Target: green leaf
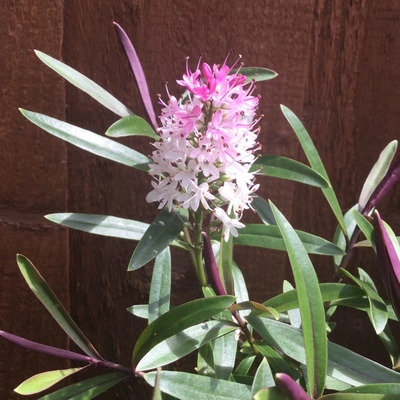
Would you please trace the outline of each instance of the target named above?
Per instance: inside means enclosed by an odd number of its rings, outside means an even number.
[[[400,374],[332,342],[328,342],[328,362],[327,375],[353,386],[358,386],[373,383],[383,383],[387,382],[400,383]],[[266,343],[300,363],[305,364],[306,361],[302,331],[287,324],[267,318],[263,318],[248,316],[247,320],[253,327],[264,339]],[[328,385],[325,389],[331,389]]]
[[[346,270],[342,269],[341,268],[341,272],[356,283],[359,287],[363,289],[368,298],[370,308],[368,312],[371,322],[377,334],[381,333],[385,327],[388,320],[388,314],[385,302],[382,299],[370,284],[367,283],[362,280],[355,277]]]
[[[248,375],[249,372],[256,358],[256,356],[254,355],[248,355],[241,361],[235,370],[234,373],[235,374],[245,376],[243,375]]]
[[[256,159],[251,169],[252,172],[259,170],[258,173],[267,176],[291,180],[317,187],[322,188],[329,188],[330,186],[329,182],[320,174],[306,165],[292,159],[284,157],[271,155],[264,155]]]
[[[201,346],[219,337],[235,331],[238,327],[233,323],[217,321],[208,321],[188,328],[179,333],[168,338],[154,347],[141,359],[136,368],[139,371],[145,371],[166,365],[179,359],[196,350]]]
[[[257,370],[255,375],[254,380],[252,387],[252,395],[254,396],[257,392],[263,388],[267,388],[275,386],[275,382],[272,374],[271,369],[265,357],[264,356]]]
[[[162,394],[160,388],[160,375],[161,369],[158,369],[154,386],[154,392],[153,390],[152,400],[162,400]]]
[[[266,358],[276,373],[282,372],[294,378],[293,372],[289,367],[281,355],[270,346],[263,342],[256,341],[254,344],[255,348]]]
[[[270,202],[276,220],[283,237],[291,265],[298,297],[304,340],[306,355],[306,362],[308,382],[307,381],[308,394],[314,398],[321,395],[324,390],[327,365],[327,341],[325,321],[325,313],[317,276],[313,266],[301,241],[295,231],[280,211]]]
[[[288,398],[276,387],[272,387],[274,388],[266,388],[262,389],[258,392],[256,394],[254,397],[254,400],[288,400]]]
[[[274,71],[266,68],[258,67],[243,67],[241,68],[240,69],[240,73],[245,76],[247,77],[246,82],[247,82],[253,79],[257,82],[273,79],[279,75]],[[238,70],[237,69],[233,69],[230,73],[234,73]]]
[[[20,384],[17,388],[14,389],[15,392],[21,395],[30,395],[38,393],[47,389],[64,379],[73,374],[81,370],[87,366],[83,367],[58,370],[48,371],[34,375]]]
[[[237,347],[236,332],[232,331],[225,335],[217,337],[214,341],[213,345],[214,363],[215,377],[219,379],[228,380],[229,379],[234,367],[236,356]]]
[[[132,358],[133,365],[135,364],[147,353],[154,347],[166,339],[188,328],[204,321],[221,312],[231,305],[236,299],[232,296],[221,296],[217,297],[199,299],[186,303],[175,308],[162,315],[145,328],[139,337],[135,345]]]
[[[279,314],[275,309],[267,307],[264,305],[260,303],[253,301],[243,301],[245,302],[236,303],[230,307],[229,308],[229,309],[232,313],[236,311],[247,310],[258,310],[258,311],[267,313],[271,314],[274,318],[278,320],[279,318]]]
[[[331,187],[326,188],[322,188],[323,193],[329,204],[343,232],[346,234],[346,230],[342,212],[335,193],[331,186],[330,181],[320,157],[309,135],[304,126],[295,114],[285,106],[281,105],[281,110],[296,134],[308,160],[312,168],[328,181]]]
[[[330,302],[336,300],[358,298],[365,296],[365,292],[358,287],[352,285],[337,283],[323,283],[319,285],[323,302]],[[297,289],[283,293],[272,298],[263,303],[267,307],[271,307],[280,312],[285,312],[285,311],[298,308]]]
[[[234,292],[232,271],[233,243],[233,235],[230,235],[228,241],[225,241],[224,237],[221,237],[220,244],[218,262],[218,267],[221,280],[228,295],[232,295]]]
[[[39,59],[49,67],[75,86],[86,93],[101,104],[119,116],[124,117],[133,114],[127,107],[97,84],[77,71],[63,63],[35,49],[35,52]]]
[[[360,213],[355,209],[353,209],[352,213],[354,219],[368,241],[374,248],[375,250],[375,242],[373,237],[373,233],[374,229],[372,224]]]
[[[53,135],[84,150],[94,154],[119,163],[145,171],[149,171],[148,163],[152,161],[142,154],[128,147],[109,139],[96,134],[92,132],[67,123],[42,114],[20,109],[21,113],[34,124]]]
[[[133,375],[129,375],[123,372],[117,372],[97,376],[93,378],[90,378],[58,390],[52,393],[42,397],[38,400],[89,400],[94,398],[117,384],[124,379]]]
[[[140,268],[150,261],[163,251],[170,244],[175,240],[184,227],[184,223],[182,215],[174,210],[170,212],[164,208],[150,225],[140,240],[129,262],[128,271],[136,270]]]
[[[161,315],[169,311],[170,304],[171,282],[171,256],[169,248],[167,246],[156,258],[152,276],[149,298],[149,311],[148,318],[150,324],[152,322]]]
[[[347,237],[351,238],[357,225],[352,212],[358,208],[358,203],[345,213],[344,218],[344,222],[347,234]],[[333,243],[343,250],[344,253],[347,248],[347,244],[348,240],[346,238],[340,225],[338,225],[335,232],[334,236]],[[339,268],[343,259],[343,255],[333,256],[336,272],[338,268]]]
[[[400,395],[400,384],[398,383],[383,383],[381,384],[372,384],[360,386],[356,388],[350,388],[344,391],[346,393],[356,393],[383,394],[387,394]]]
[[[398,143],[397,140],[393,140],[393,141],[389,143],[381,153],[377,161],[374,165],[369,174],[363,186],[358,202],[360,210],[363,210],[365,207],[372,194],[378,185],[385,176],[389,168],[392,161],[397,148]]]
[[[148,319],[148,315],[149,307],[147,304],[143,304],[139,305],[134,305],[130,307],[127,308],[127,311],[136,316],[140,318],[147,319]]]
[[[119,120],[109,127],[105,134],[110,137],[140,136],[150,137],[156,140],[160,139],[159,135],[155,133],[153,128],[148,124],[146,120],[138,116],[134,115],[130,115]]]
[[[208,342],[199,348],[197,359],[197,365],[196,370],[199,375],[214,377],[215,375],[214,365],[213,348],[212,343]]]
[[[253,198],[252,203],[251,202],[253,208],[257,211],[257,214],[265,225],[276,225],[275,217],[273,215],[271,208],[269,204],[266,200],[261,197],[257,195]]]
[[[116,217],[103,215],[73,213],[56,213],[44,216],[50,221],[78,230],[104,236],[120,238],[138,241],[142,238],[149,226],[148,224],[138,221]]]
[[[102,359],[102,358],[97,351],[68,314],[67,312],[41,275],[39,273],[31,262],[24,255],[17,255],[17,262],[20,270],[25,280],[32,291],[41,302],[60,326],[66,333],[86,354],[95,359]]]
[[[160,388],[162,392],[167,393],[181,400],[196,399],[219,400],[234,400],[241,399],[245,400],[251,398],[251,389],[249,386],[233,382],[192,374],[182,372],[162,371],[160,374]],[[146,382],[153,386],[155,384],[156,372],[150,372],[143,375]]]
[[[244,245],[279,250],[285,250],[285,243],[278,227],[274,225],[254,224],[247,224],[244,228],[240,229],[239,236],[233,239],[233,243],[237,245]],[[338,247],[332,243],[322,238],[299,230],[295,230],[302,243],[308,253],[324,255],[341,255],[345,253]]]
[[[342,393],[335,393],[323,396],[319,399],[324,400],[378,400],[396,400],[398,399],[398,395],[378,394],[356,393],[346,393],[340,392]]]

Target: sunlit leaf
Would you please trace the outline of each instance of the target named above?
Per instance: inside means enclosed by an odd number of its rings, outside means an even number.
[[[327,364],[327,342],[325,322],[325,313],[317,276],[313,266],[301,241],[295,231],[280,211],[271,203],[271,207],[278,225],[283,237],[291,265],[297,291],[306,355],[306,362],[308,382],[307,381],[308,394],[314,398],[318,396],[322,395],[325,385],[325,380]]]
[[[276,387],[272,387],[274,388],[266,388],[262,389],[255,394],[254,399],[255,400],[290,400]]]
[[[256,159],[250,171],[258,171],[257,173],[262,175],[295,181],[317,187],[322,188],[328,188],[330,185],[328,181],[320,174],[306,165],[292,159],[280,156],[270,155],[263,155]]]
[[[21,383],[18,387],[13,390],[20,395],[30,395],[38,393],[47,389],[64,379],[73,374],[81,370],[87,366],[83,367],[58,370],[48,371],[41,373],[35,375]]]
[[[281,105],[281,110],[292,127],[298,138],[311,167],[330,183],[330,181],[320,157],[309,135],[304,126],[295,114],[285,106]],[[342,212],[335,193],[331,186],[326,188],[322,188],[323,193],[329,204],[343,232],[346,233],[346,230]]]
[[[128,270],[130,271],[139,269],[158,255],[170,244],[174,241],[182,230],[184,225],[184,221],[182,215],[173,210],[170,213],[167,209],[163,209],[156,218],[150,225],[140,240],[133,254],[129,263]]]
[[[353,386],[357,386],[374,383],[385,383],[387,382],[400,383],[400,374],[392,370],[366,358],[334,343],[328,341],[328,362],[327,375]],[[247,320],[264,339],[266,343],[300,363],[304,365],[306,361],[302,331],[287,324],[267,318],[263,318],[248,316]],[[327,385],[326,389],[331,389]]]
[[[251,399],[251,387],[234,382],[226,381],[209,377],[182,372],[162,371],[160,374],[160,387],[161,391],[169,394],[181,400],[196,399],[219,400],[224,400]],[[143,375],[146,382],[153,386],[155,382],[156,372],[150,372]]]
[[[150,225],[139,221],[104,215],[72,213],[56,213],[44,216],[50,221],[78,230],[104,236],[114,237],[132,240],[139,241]]]
[[[133,365],[143,357],[143,356],[159,343],[168,338],[188,328],[204,321],[221,312],[231,305],[236,299],[232,296],[220,296],[216,297],[198,299],[179,306],[162,315],[145,328],[139,337],[135,345],[132,358]]]
[[[122,164],[145,171],[149,171],[148,163],[152,161],[142,154],[126,146],[92,132],[42,114],[20,109],[21,113],[34,124],[51,134],[63,140],[91,153]]]
[[[159,135],[157,135],[152,127],[148,124],[146,120],[138,116],[131,115],[123,118],[117,121],[112,125],[108,129],[105,134],[110,137],[140,136],[150,137],[156,140],[160,139]]]
[[[139,305],[134,305],[130,307],[127,308],[127,311],[136,316],[140,318],[147,319],[148,319],[148,315],[149,307],[147,304],[143,304]]]
[[[149,300],[149,313],[148,317],[149,323],[153,322],[157,318],[169,310],[170,304],[171,282],[171,256],[169,248],[167,246],[156,258],[153,271],[150,289]]]
[[[166,339],[154,347],[141,359],[136,368],[139,371],[144,371],[166,365],[179,359],[192,352],[207,343],[219,337],[236,330],[237,326],[233,323],[217,321],[210,321],[201,323],[186,329],[181,332]]]
[[[271,369],[266,358],[263,357],[263,358],[258,368],[254,377],[254,381],[252,387],[252,395],[254,396],[257,392],[263,388],[266,388],[275,386],[275,382],[272,374]]]
[[[361,298],[365,296],[365,292],[358,287],[351,285],[339,283],[320,283],[320,289],[323,303],[342,299],[357,298]],[[283,293],[272,298],[263,303],[267,307],[271,307],[275,309],[279,312],[282,312],[293,309],[298,308],[297,292],[296,289]]]
[[[374,165],[369,174],[364,184],[358,201],[360,210],[363,210],[372,194],[387,172],[393,159],[395,152],[396,152],[398,143],[397,140],[393,140],[393,141],[389,143],[381,153],[377,161]]]
[[[126,106],[97,84],[79,72],[59,61],[37,50],[34,51],[41,61],[75,86],[86,93],[101,104],[119,116],[123,117],[134,114]]]
[[[285,244],[279,229],[276,225],[252,224],[247,224],[245,227],[240,229],[239,236],[233,239],[233,243],[237,245],[244,245],[279,250],[285,250]],[[296,230],[296,232],[308,253],[324,255],[341,255],[345,253],[338,247],[332,243],[322,238],[303,231]]]
[[[251,81],[249,80],[254,80],[257,82],[273,79],[279,75],[274,71],[266,68],[258,67],[243,67],[241,68],[240,69],[240,73],[245,76],[247,77],[246,82]],[[237,69],[233,69],[230,73],[234,73],[238,70]]]
[[[56,321],[66,333],[86,354],[95,359],[102,359],[99,354],[83,333],[71,318],[67,312],[41,275],[39,273],[31,262],[24,255],[17,255],[17,262],[20,270],[25,280],[32,291],[45,307]]]
[[[50,394],[43,396],[38,400],[89,400],[96,397],[121,381],[132,375],[119,371],[112,373],[98,376],[79,382],[58,390]]]
[[[215,377],[219,379],[228,380],[233,370],[235,363],[237,347],[238,342],[236,338],[236,333],[233,331],[225,335],[219,337],[215,339],[213,345],[214,363]]]

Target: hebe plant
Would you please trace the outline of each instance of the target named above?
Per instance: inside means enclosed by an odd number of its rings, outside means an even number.
[[[285,157],[262,155],[257,139],[259,132],[258,100],[254,83],[274,78],[277,74],[265,68],[245,68],[239,60],[229,66],[228,56],[222,64],[211,66],[200,59],[193,72],[187,59],[186,72],[178,83],[185,89],[179,99],[167,92],[167,100],[160,99],[162,111],[158,125],[143,72],[135,51],[124,31],[115,23],[116,30],[131,64],[150,122],[134,114],[114,97],[77,71],[41,52],[35,52],[43,62],[73,84],[121,117],[105,134],[115,138],[130,135],[148,136],[154,140],[150,158],[115,141],[53,118],[26,110],[20,110],[26,118],[48,132],[89,152],[149,173],[153,188],[147,196],[147,202],[157,202],[161,211],[151,224],[116,217],[72,213],[47,215],[49,220],[81,231],[139,241],[128,265],[128,271],[135,271],[155,259],[148,304],[131,306],[130,313],[148,320],[148,325],[140,335],[133,349],[132,365],[124,366],[105,360],[73,321],[31,262],[25,256],[17,255],[18,265],[28,285],[59,324],[86,355],[41,344],[1,331],[1,336],[26,348],[79,362],[84,366],[38,374],[14,389],[21,394],[36,394],[48,389],[67,377],[76,376],[77,381],[40,398],[45,399],[91,399],[125,379],[143,379],[154,388],[152,398],[251,400],[318,399],[337,400],[370,399],[397,399],[400,395],[399,352],[388,324],[389,319],[398,320],[400,301],[400,250],[398,240],[391,229],[380,217],[376,207],[399,178],[400,161],[391,166],[397,147],[397,141],[393,141],[384,149],[364,184],[358,203],[344,215],[318,153],[301,121],[287,108],[282,105],[282,111],[301,144],[310,166]],[[276,206],[258,196],[255,174],[298,181],[321,189],[338,222],[333,242],[293,228]],[[287,251],[292,269],[295,286],[283,281],[283,293],[262,303],[251,301],[241,271],[232,258],[234,244]],[[393,369],[382,366],[328,340],[335,311],[340,306],[353,307],[367,314],[376,333],[383,343],[392,362]],[[171,245],[188,252],[204,297],[179,305],[170,305],[171,281]],[[371,246],[376,253],[389,301],[383,300],[369,275],[360,268],[357,277],[346,268],[356,245]],[[335,275],[332,283],[320,283],[308,253],[333,256]],[[197,364],[193,373],[167,370],[168,365],[192,352],[197,352]],[[247,209],[255,210],[262,221],[258,224],[244,224],[239,220]],[[84,373],[96,366],[108,368],[111,372],[87,378]],[[358,241],[361,231],[366,239]],[[351,284],[341,282],[345,276]]]

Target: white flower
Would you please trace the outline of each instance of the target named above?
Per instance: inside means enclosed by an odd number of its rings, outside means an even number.
[[[238,233],[236,228],[241,228],[245,227],[245,225],[237,220],[235,219],[231,219],[222,208],[218,207],[217,206],[214,210],[215,217],[216,216],[223,224],[223,232],[225,240],[227,242],[231,233],[234,237],[238,237]]]

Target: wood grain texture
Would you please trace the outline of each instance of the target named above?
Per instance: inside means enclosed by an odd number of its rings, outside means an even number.
[[[98,158],[54,139],[25,122],[14,109],[19,106],[52,115],[100,134],[119,118],[59,78],[34,58],[30,49],[37,48],[64,61],[104,87],[140,116],[144,111],[128,63],[113,31],[112,21],[118,22],[132,39],[143,65],[157,112],[157,92],[165,98],[165,81],[173,94],[181,93],[176,81],[184,70],[186,56],[190,56],[190,65],[195,66],[201,53],[208,63],[221,63],[229,50],[233,49],[232,62],[240,53],[247,66],[264,66],[278,71],[278,79],[257,85],[257,92],[261,94],[260,113],[264,114],[260,138],[264,153],[282,155],[305,161],[305,157],[279,107],[282,102],[296,113],[309,131],[320,153],[344,211],[356,202],[363,182],[381,150],[390,140],[399,139],[400,105],[398,101],[400,84],[400,5],[397,0],[383,2],[311,0],[298,2],[283,0],[252,1],[250,6],[241,0],[225,2],[214,0],[179,1],[167,0],[86,0],[62,2],[16,1],[7,0],[2,17],[8,34],[0,37],[7,54],[6,67],[0,71],[1,81],[6,83],[0,111],[0,136],[7,146],[0,146],[0,178],[3,183],[0,198],[0,242],[6,273],[1,280],[0,322],[16,333],[29,326],[34,337],[42,337],[43,324],[49,324],[49,340],[67,341],[46,318],[40,324],[28,313],[30,294],[16,273],[15,251],[30,253],[64,300],[72,299],[70,307],[72,315],[105,358],[128,365],[134,343],[145,323],[127,314],[126,307],[147,301],[152,265],[128,274],[126,268],[135,243],[93,236],[44,224],[39,217],[48,212],[72,211],[114,215],[151,222],[157,213],[156,205],[147,205],[144,198],[151,185],[146,174]],[[336,225],[328,207],[317,189],[269,178],[260,178],[260,195],[273,200],[295,227],[331,239]],[[291,277],[288,261],[284,253],[240,248],[234,254],[247,280],[252,300],[261,301],[280,292],[283,279]],[[369,344],[373,334],[365,328],[366,320],[359,313],[343,310],[333,339],[381,362],[389,362],[378,342]],[[9,382],[17,383],[29,375],[24,365],[27,354],[0,342],[0,398],[11,398]],[[187,256],[173,251],[173,303],[178,304],[197,296],[199,292]],[[149,398],[149,392],[142,383],[127,382],[99,397],[103,399]],[[391,197],[382,203],[380,212],[400,234],[400,189],[397,185]],[[352,268],[360,265],[377,278],[375,261],[368,251],[357,251]],[[331,259],[313,256],[322,280],[328,280],[333,274]],[[121,142],[148,154],[152,149],[147,138],[122,138]],[[7,289],[15,281],[22,298],[18,305],[18,317],[12,317],[15,290]],[[35,356],[35,367],[44,367],[49,359]],[[244,220],[254,222],[258,219],[250,212]],[[183,359],[179,368],[192,368],[191,364]],[[54,274],[54,260],[62,262]],[[13,356],[16,362],[3,362]]]

